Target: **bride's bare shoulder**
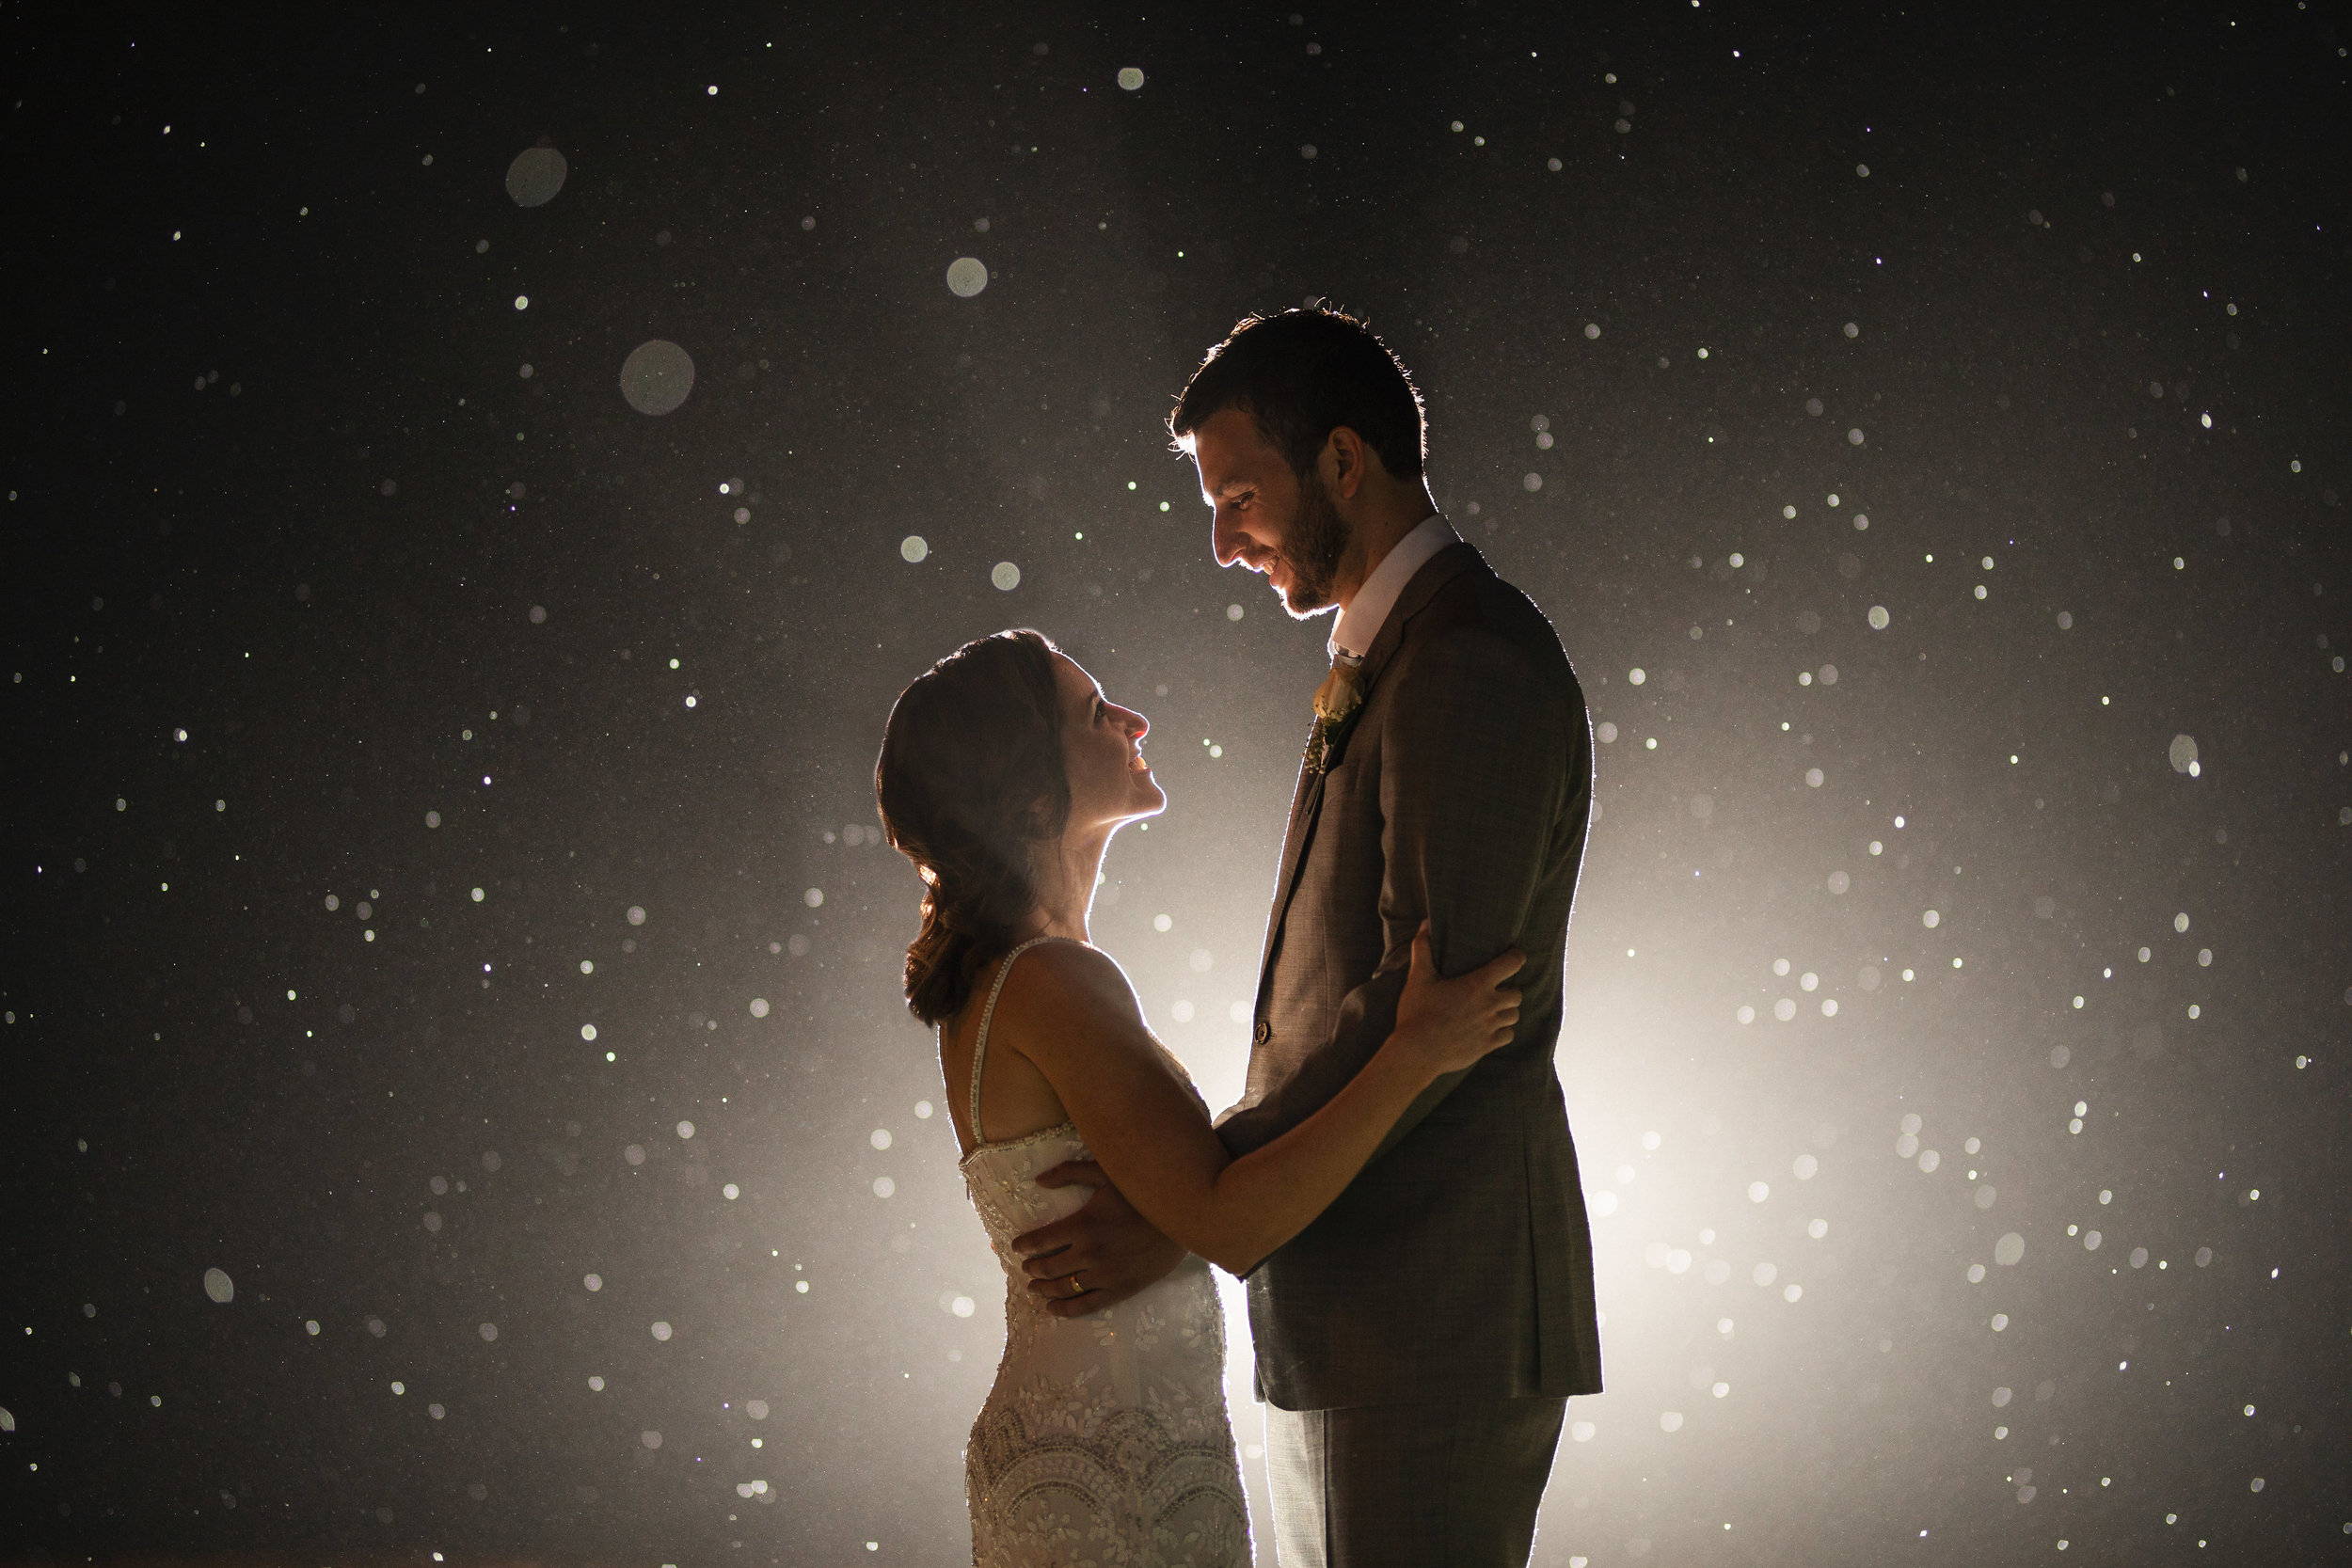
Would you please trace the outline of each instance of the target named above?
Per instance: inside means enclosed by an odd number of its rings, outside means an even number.
[[[998,1005],[998,1017],[1021,1037],[1059,1038],[1072,1030],[1141,1025],[1140,1009],[1128,976],[1109,955],[1088,943],[1059,940],[1029,949],[1007,978]]]

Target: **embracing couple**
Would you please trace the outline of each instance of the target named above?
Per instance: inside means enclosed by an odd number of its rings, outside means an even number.
[[[1007,1352],[965,1452],[975,1559],[981,1568],[1249,1563],[1250,1532],[1223,1392],[1224,1334],[1212,1263],[1246,1279],[1281,1568],[1525,1564],[1568,1398],[1601,1386],[1586,1216],[1553,1053],[1562,1019],[1563,952],[1590,809],[1591,746],[1581,693],[1549,623],[1438,515],[1424,480],[1422,402],[1395,357],[1358,319],[1326,309],[1246,319],[1194,373],[1168,422],[1197,467],[1218,562],[1263,573],[1295,619],[1337,610],[1266,926],[1245,1097],[1214,1121],[1184,1068],[1152,1034],[1123,971],[1088,938],[1089,910],[1112,834],[1168,803],[1139,752],[1148,725],[1037,632],[1011,630],[968,643],[911,684],[893,708],[876,776],[882,820],[926,884],[922,927],[905,963],[910,1009],[935,1026],[968,1191],[1008,1275]]]

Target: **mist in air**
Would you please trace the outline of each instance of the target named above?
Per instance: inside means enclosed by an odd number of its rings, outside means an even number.
[[[1239,1097],[1267,902],[1329,623],[1294,624],[1257,577],[1216,569],[1195,477],[1162,425],[1185,375],[1240,315],[1325,297],[1368,316],[1428,395],[1433,491],[1453,525],[1551,617],[1590,700],[1598,769],[1558,1053],[1593,1223],[1608,1392],[1572,1401],[1534,1555],[1540,1564],[2305,1562],[2347,1551],[2345,1042],[2352,1028],[2352,544],[2347,544],[2345,32],[2318,8],[1984,26],[1972,17],[1765,13],[1710,3],[1596,22],[1514,6],[1261,14],[580,10],[532,18],[16,19],[6,133],[17,174],[1,508],[1,864],[0,1560],[936,1564],[967,1550],[961,1450],[1003,1343],[999,1272],[961,1189],[935,1053],[898,985],[920,888],[877,830],[871,768],[892,697],[969,637],[1034,626],[1145,715],[1169,812],[1114,844],[1092,926],[1215,1108]],[[1229,1391],[1263,1563],[1272,1562],[1246,1323],[1228,1280]]]

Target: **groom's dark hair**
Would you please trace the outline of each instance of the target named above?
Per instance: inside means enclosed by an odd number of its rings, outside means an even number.
[[[1422,475],[1427,433],[1421,396],[1399,361],[1364,322],[1327,303],[1243,318],[1194,372],[1167,422],[1179,447],[1209,419],[1230,407],[1250,413],[1263,435],[1302,479],[1312,471],[1332,430],[1344,425],[1362,437],[1392,477],[1413,479]]]

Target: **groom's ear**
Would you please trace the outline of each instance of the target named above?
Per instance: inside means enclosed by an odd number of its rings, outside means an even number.
[[[1357,431],[1347,425],[1334,427],[1328,436],[1318,465],[1322,477],[1333,495],[1339,499],[1354,499],[1365,482],[1368,465],[1379,461]]]

